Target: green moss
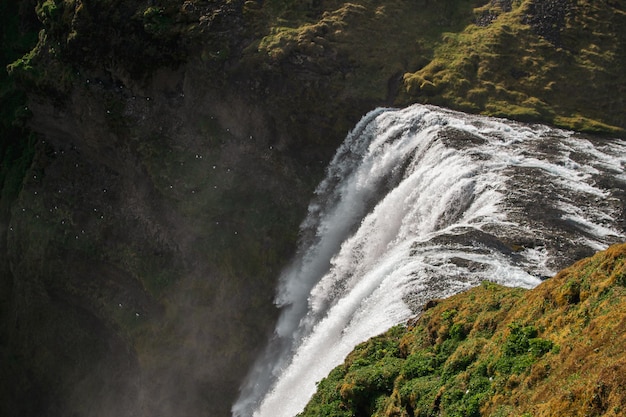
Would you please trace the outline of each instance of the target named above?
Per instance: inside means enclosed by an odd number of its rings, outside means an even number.
[[[45,24],[43,25],[51,26],[61,17],[62,11],[62,7],[59,7],[58,0],[46,0],[37,4],[36,9],[35,8],[38,18]]]
[[[412,100],[436,102],[447,106],[525,121],[545,121],[572,129],[598,133],[624,134],[623,118],[617,113],[603,114],[585,96],[598,94],[609,95],[610,78],[619,77],[610,68],[621,68],[625,63],[616,51],[624,48],[626,40],[615,32],[612,42],[604,42],[604,48],[595,46],[593,36],[577,38],[567,36],[596,21],[599,16],[614,22],[623,20],[623,13],[612,13],[609,8],[592,10],[585,2],[581,2],[570,10],[559,30],[566,36],[567,48],[554,47],[552,37],[545,37],[526,21],[532,21],[531,1],[514,4],[510,11],[495,10],[493,2],[474,10],[478,23],[481,16],[490,16],[481,26],[470,24],[457,34],[443,34],[440,44],[435,46],[433,60],[421,70],[405,75],[405,91]],[[592,86],[575,80],[594,80]],[[583,107],[586,117],[575,116]],[[468,80],[469,89],[459,80]],[[616,99],[610,96],[609,101],[614,103]]]
[[[382,403],[379,399],[382,396],[387,396],[391,394],[394,386],[394,381],[400,372],[401,359],[387,356],[373,364],[368,366],[355,368],[347,373],[343,378],[343,382],[340,388],[340,394],[344,404],[356,412],[361,414],[370,415],[378,411]]]

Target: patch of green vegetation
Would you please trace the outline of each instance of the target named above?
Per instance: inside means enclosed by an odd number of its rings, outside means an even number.
[[[621,53],[626,46],[626,38],[609,27],[611,21],[615,25],[623,24],[626,18],[623,10],[614,10],[610,7],[593,8],[585,1],[569,6],[569,2],[557,2],[552,14],[538,17],[532,1],[511,2],[506,10],[500,7],[505,3],[491,2],[474,10],[475,20],[459,32],[442,35],[441,42],[435,46],[432,60],[422,69],[404,74],[405,100],[429,102],[463,110],[526,121],[542,121],[577,130],[597,133],[624,134],[625,125],[623,115],[612,110],[602,112],[588,97],[593,95],[603,102],[600,106],[606,109],[624,108],[624,100],[611,94],[611,86],[625,82],[617,80],[613,68],[622,68],[626,63]],[[585,28],[599,24],[603,27],[595,36],[590,34]],[[553,21],[554,25],[548,34],[540,22]],[[581,79],[594,81],[580,84]],[[562,9],[566,12],[560,15],[556,12]],[[574,35],[580,31],[582,36]]]
[[[38,3],[35,9],[37,15],[40,21],[47,27],[51,30],[56,32],[62,29],[61,23],[62,25],[63,4],[57,0],[45,0],[39,3]]]
[[[540,357],[551,350],[554,344],[550,341],[537,337],[538,332],[534,325],[524,326],[516,322],[512,322],[508,327],[510,332],[502,346],[502,355],[492,366],[495,371],[501,374],[519,374],[524,372]]]

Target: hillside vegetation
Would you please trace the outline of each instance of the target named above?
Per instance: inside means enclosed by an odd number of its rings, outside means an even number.
[[[465,111],[512,118],[524,121],[541,121],[577,130],[623,134],[626,125],[624,93],[626,86],[626,34],[619,29],[626,24],[626,5],[622,2],[574,0],[503,0],[387,1],[382,3],[366,0],[350,1],[293,2],[276,0],[259,4],[248,0],[244,6],[244,15],[260,36],[245,49],[243,58],[260,60],[262,71],[280,72],[286,78],[300,80],[301,84],[289,85],[296,95],[309,94],[313,106],[333,106],[319,102],[325,99],[342,100],[350,96],[362,101],[399,105],[417,102],[436,104]]]
[[[405,326],[399,326],[360,345],[319,384],[317,392],[300,416],[459,416],[622,416],[626,411],[626,355],[623,348],[626,342],[626,244],[621,244],[576,263],[532,290],[507,288],[489,282],[451,298],[428,303],[419,319]]]

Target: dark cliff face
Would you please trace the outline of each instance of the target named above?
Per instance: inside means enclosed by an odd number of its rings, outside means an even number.
[[[225,78],[223,61],[192,56],[184,63],[178,55],[186,50],[131,24],[138,5],[128,3],[117,12],[75,6],[72,24],[87,25],[69,42],[71,28],[51,19],[71,12],[51,10],[53,1],[37,6],[47,31],[28,69],[18,76],[30,91],[31,129],[39,134],[21,174],[19,191],[11,200],[6,219],[7,276],[3,276],[4,292],[3,375],[2,396],[6,415],[226,415],[250,363],[268,335],[275,313],[272,300],[279,269],[290,256],[309,194],[330,150],[320,147],[300,159],[279,132],[271,113],[239,90],[235,80]],[[79,16],[86,12],[93,13],[93,21]]]
[[[28,95],[28,103],[15,104],[21,124],[3,139],[3,190],[2,199],[3,253],[1,350],[5,377],[1,386],[6,415],[228,415],[239,384],[271,328],[276,312],[272,305],[275,281],[291,254],[309,196],[334,148],[363,113],[378,105],[402,105],[417,101],[446,105],[462,109],[618,133],[625,127],[623,96],[606,90],[610,80],[622,89],[623,34],[611,34],[612,23],[621,22],[621,6],[607,3],[593,8],[589,2],[552,2],[548,10],[533,2],[472,1],[416,2],[394,1],[384,5],[354,2],[157,1],[62,1],[20,2],[23,33],[36,33],[42,26],[37,47],[11,46],[14,55],[3,57],[14,79]],[[610,22],[601,28],[610,35],[594,37],[587,29],[596,21]],[[610,96],[600,111],[585,99],[591,91],[594,97]],[[567,84],[577,85],[582,76],[590,81],[577,91],[569,92]],[[5,1],[7,9],[17,14],[17,2]],[[467,56],[468,44],[477,53]]]
[[[321,165],[310,168],[291,157],[275,140],[264,114],[236,97],[202,88],[203,77],[193,78],[182,65],[177,71],[160,71],[141,91],[115,85],[105,79],[87,78],[57,105],[36,96],[31,103],[33,129],[42,133],[18,196],[12,204],[7,241],[12,282],[11,315],[15,321],[8,331],[18,361],[26,370],[24,385],[39,398],[46,393],[34,415],[63,415],[70,411],[84,415],[133,414],[140,415],[225,415],[252,358],[267,336],[275,312],[272,306],[274,284],[282,264],[288,259],[313,181]]]

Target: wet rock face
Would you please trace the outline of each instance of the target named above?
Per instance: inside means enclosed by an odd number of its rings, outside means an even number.
[[[275,284],[281,266],[290,256],[299,222],[321,164],[306,168],[283,149],[272,134],[270,115],[236,94],[210,89],[192,67],[182,67],[177,71],[160,71],[142,88],[128,88],[86,72],[61,107],[42,99],[34,99],[32,127],[42,135],[11,215],[8,251],[13,279],[13,314],[18,324],[9,331],[17,351],[24,350],[25,383],[37,386],[43,400],[31,414],[23,391],[16,392],[13,400],[22,415],[62,415],[73,412],[83,415],[151,415],[229,415],[238,386],[269,330],[275,313],[272,303]],[[49,382],[52,374],[60,375],[62,385]],[[39,363],[33,372],[29,357]]]

